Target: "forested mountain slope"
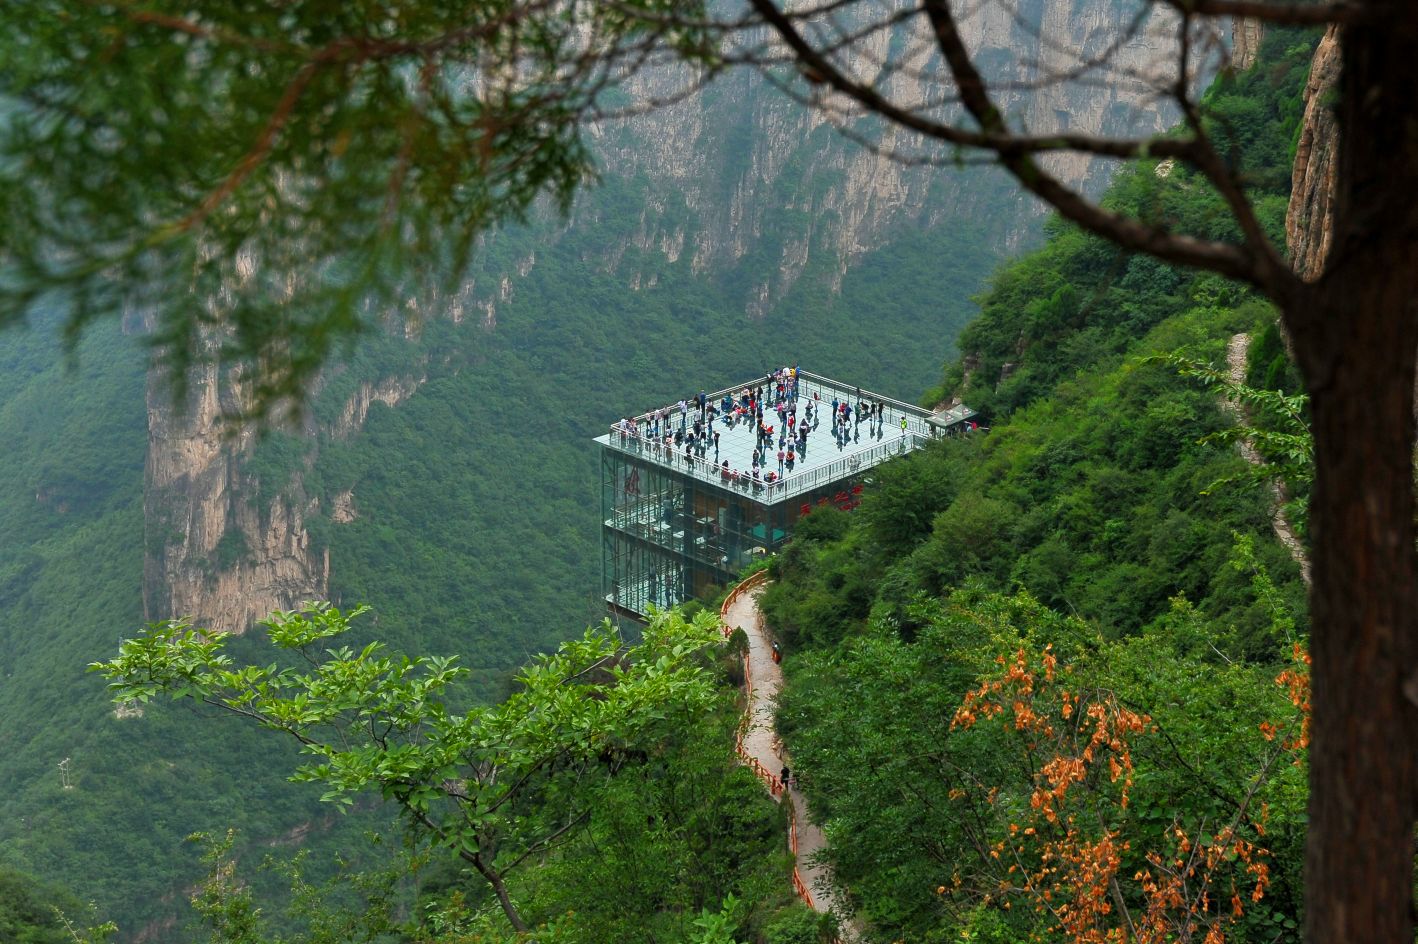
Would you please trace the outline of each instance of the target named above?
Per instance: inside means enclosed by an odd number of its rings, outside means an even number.
[[[1235,423],[1216,396],[1157,357],[1177,352],[1224,366],[1227,340],[1240,331],[1258,336],[1247,373],[1252,382],[1284,389],[1294,384],[1276,336],[1274,310],[1232,284],[1132,257],[1070,228],[1053,227],[1047,246],[1001,268],[960,342],[965,355],[947,371],[941,393],[959,391],[988,414],[991,432],[946,441],[884,467],[854,515],[816,511],[774,567],[763,610],[784,639],[789,684],[780,703],[779,727],[832,840],[838,878],[882,940],[1021,940],[1043,925],[1071,940],[1134,920],[1198,921],[1239,940],[1298,940],[1304,813],[1304,590],[1298,566],[1270,529],[1271,493],[1246,479],[1246,465],[1233,446],[1205,438]],[[1217,82],[1207,98],[1220,127],[1244,142],[1259,212],[1275,234],[1281,231],[1303,86],[1317,35],[1278,29],[1266,37],[1255,69]],[[1228,225],[1217,200],[1169,166],[1148,162],[1118,177],[1107,199],[1193,231]],[[1165,903],[1172,867],[1193,890]],[[1213,905],[1186,906],[1213,879]],[[1197,872],[1180,865],[1195,847]]]
[[[762,367],[776,338],[789,353],[785,360],[808,362],[813,342],[846,352],[855,341],[904,341],[892,353],[925,366],[946,356],[955,330],[973,311],[967,300],[984,257],[1030,242],[1037,230],[1040,210],[991,167],[954,168],[893,161],[838,135],[819,112],[784,99],[763,75],[747,70],[728,73],[691,99],[626,122],[611,122],[589,129],[605,169],[602,183],[579,198],[566,222],[544,219],[520,231],[503,230],[484,242],[468,278],[456,286],[410,297],[391,317],[396,334],[445,319],[491,330],[496,349],[536,347],[507,319],[536,315],[537,327],[577,321],[588,297],[598,293],[597,308],[635,333],[566,340],[596,352],[613,343],[620,363],[643,352],[638,383],[658,371],[683,370],[688,387],[720,382],[710,350],[726,348],[692,312],[710,312],[746,329],[729,335]],[[268,476],[258,495],[244,466],[247,450],[221,449],[213,424],[216,404],[231,396],[225,376],[217,369],[204,375],[206,411],[177,417],[161,397],[150,398],[153,432],[148,466],[169,473],[150,482],[145,606],[150,619],[188,613],[227,630],[242,631],[275,601],[328,593],[341,568],[326,569],[318,519],[332,515],[332,500]],[[1130,36],[1115,52],[1118,66],[1147,70],[1166,16],[1157,15],[1136,35],[1132,0],[1043,0],[1013,14],[985,4],[966,20],[970,40],[1000,80],[1020,83],[1004,102],[1040,129],[1060,126],[1102,134],[1163,128],[1171,118],[1162,104],[1134,82],[1106,88],[1031,81],[1060,67],[1064,49],[1100,49],[1121,32]],[[371,398],[401,403],[419,382],[426,360],[416,344],[376,359],[362,351],[355,370],[322,394],[327,422],[301,430],[305,438],[349,436]],[[1104,182],[1105,164],[1071,158],[1057,169],[1066,181],[1095,192]],[[671,96],[684,76],[669,70],[640,75],[632,99]],[[881,78],[910,98],[937,94],[923,74],[907,68]],[[873,55],[883,56],[914,38],[873,30]],[[475,331],[460,331],[447,339],[455,351],[481,349]],[[909,389],[924,381],[907,359],[901,378]],[[879,132],[866,121],[851,130],[869,138]],[[516,390],[519,379],[510,373],[498,389]],[[608,405],[612,415],[649,404]],[[695,339],[675,333],[684,324],[695,324]],[[284,488],[288,500],[272,504],[270,495]],[[1039,37],[1069,37],[1061,46]],[[599,378],[610,393],[616,378]]]

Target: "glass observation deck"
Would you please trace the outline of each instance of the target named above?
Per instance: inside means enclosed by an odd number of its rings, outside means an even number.
[[[696,400],[622,419],[595,440],[600,447],[603,532],[603,592],[610,607],[638,616],[647,616],[649,606],[674,606],[736,577],[746,564],[783,546],[798,519],[827,504],[846,509],[857,506],[865,472],[887,459],[919,448],[936,434],[930,412],[891,398],[805,371],[797,371],[794,433],[807,426],[805,450],[774,408],[777,379],[763,377],[704,395],[709,410],[702,411]],[[755,391],[766,388],[763,424],[774,428],[771,441],[764,445],[754,416],[741,408],[745,391]],[[851,418],[834,428],[833,412],[848,404]],[[761,460],[756,478],[752,458],[761,445]],[[705,436],[697,441],[692,435],[697,420]],[[783,461],[778,460],[780,435],[784,439]],[[789,444],[793,453],[791,468],[786,460]],[[726,398],[733,404],[727,413],[722,410]]]

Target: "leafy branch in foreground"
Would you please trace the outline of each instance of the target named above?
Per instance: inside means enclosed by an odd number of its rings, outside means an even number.
[[[1279,479],[1291,490],[1306,489],[1314,479],[1313,441],[1306,415],[1308,397],[1303,394],[1288,395],[1280,391],[1253,387],[1233,379],[1225,372],[1205,362],[1174,353],[1149,358],[1146,363],[1161,363],[1173,367],[1180,375],[1200,381],[1206,388],[1222,396],[1236,408],[1237,423],[1203,438],[1201,442],[1229,445],[1244,442],[1252,444],[1262,461],[1248,466],[1246,471],[1217,480],[1203,491],[1207,494],[1225,484],[1269,484]]]
[[[672,11],[696,19],[697,3],[633,0],[613,5],[500,0],[468,4],[413,3],[393,11],[381,4],[114,3],[60,0],[31,6],[0,38],[0,327],[58,311],[71,343],[96,317],[143,312],[152,343],[181,389],[189,365],[216,361],[240,365],[250,396],[242,409],[261,417],[283,404],[300,405],[317,371],[331,356],[398,307],[429,267],[455,286],[480,236],[503,221],[519,220],[544,196],[563,210],[596,169],[583,129],[620,99],[636,73],[676,57],[713,66],[714,37],[703,28],[664,19]],[[699,85],[695,69],[673,73],[671,100]]]
[[[514,930],[528,927],[508,891],[505,879],[513,869],[570,839],[591,817],[595,785],[653,750],[669,725],[709,709],[714,699],[713,679],[698,655],[719,638],[712,614],[687,621],[675,612],[656,614],[638,645],[626,646],[607,622],[535,660],[516,676],[520,689],[499,705],[454,711],[447,702],[450,686],[467,672],[450,657],[410,657],[389,653],[380,643],[329,649],[366,607],[345,611],[317,602],[297,612],[275,612],[265,624],[272,644],[303,659],[302,667],[239,665],[224,652],[225,635],[194,629],[182,620],[153,624],[137,638],[125,640],[116,659],[90,666],[107,678],[116,701],[146,701],[160,695],[210,704],[291,736],[313,760],[299,766],[291,779],[325,786],[324,799],[348,807],[356,793],[369,790],[397,803],[412,826],[466,861],[487,881]]]

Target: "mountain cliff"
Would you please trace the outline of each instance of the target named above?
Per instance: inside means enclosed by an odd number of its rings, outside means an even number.
[[[891,267],[904,234],[965,233],[997,254],[1032,241],[1041,210],[993,168],[952,169],[903,163],[883,153],[899,143],[888,137],[877,151],[849,142],[829,125],[822,111],[802,107],[779,94],[759,72],[740,69],[687,100],[629,120],[590,128],[605,171],[602,185],[583,194],[566,221],[549,220],[487,239],[468,281],[450,297],[426,296],[410,314],[499,331],[499,318],[518,294],[541,295],[558,245],[581,265],[637,294],[689,281],[711,287],[714,305],[761,323],[778,315],[802,331],[816,330],[853,269]],[[266,612],[330,594],[329,546],[311,537],[309,518],[329,518],[336,495],[309,494],[296,466],[314,463],[320,438],[347,435],[364,420],[361,396],[394,405],[412,392],[397,361],[361,373],[364,393],[347,393],[350,419],[301,430],[305,443],[262,480],[248,462],[256,447],[249,435],[226,439],[219,422],[227,381],[216,367],[194,378],[191,402],[174,406],[159,385],[150,390],[146,495],[145,609],[149,619],[189,615],[208,626],[241,632]],[[1118,0],[1038,0],[1012,12],[984,4],[965,21],[968,43],[1006,91],[1001,104],[1033,131],[1072,130],[1101,134],[1161,130],[1174,115],[1142,88],[1083,86],[1047,81],[1126,30],[1136,5]],[[1151,70],[1166,48],[1163,34],[1148,28],[1117,50],[1118,72]],[[884,58],[925,38],[882,31],[852,59],[855,71],[869,76]],[[1106,167],[1081,156],[1053,158],[1053,169],[1070,183],[1094,194],[1106,184]],[[904,101],[922,101],[940,89],[908,69],[883,79]],[[666,75],[640,77],[635,93],[647,100],[668,92]],[[347,489],[339,493],[343,524],[352,500]],[[919,325],[939,338],[941,331],[926,318]],[[930,375],[928,367],[912,376],[921,385]]]
[[[239,385],[215,365],[192,372],[187,400],[175,404],[165,377],[150,376],[147,389],[148,437],[144,487],[145,553],[143,582],[144,620],[153,621],[186,617],[201,625],[241,632],[273,611],[329,596],[329,551],[313,542],[306,519],[322,513],[320,497],[306,494],[299,471],[289,470],[280,489],[272,489],[251,462],[259,444],[251,430],[233,430],[225,419],[240,410]],[[335,419],[322,429],[307,424],[303,435],[312,441],[320,434],[341,440],[359,431],[373,402],[393,406],[414,393],[421,381],[412,377],[389,377],[377,383],[363,382],[346,400]]]
[[[1326,32],[1315,52],[1304,94],[1305,109],[1294,161],[1291,196],[1286,218],[1286,242],[1295,271],[1311,282],[1321,274],[1332,236],[1332,217],[1337,165],[1338,129],[1331,103],[1341,67],[1338,28],[1332,26]]]

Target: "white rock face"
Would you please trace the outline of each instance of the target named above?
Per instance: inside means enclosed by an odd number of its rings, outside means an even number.
[[[377,402],[393,407],[414,394],[427,378],[421,376],[415,379],[406,377],[387,378],[377,384],[363,383],[347,401],[329,432],[333,438],[343,439],[362,428],[372,405]]]
[[[905,165],[880,152],[920,150],[908,133],[888,128],[873,150],[854,144],[832,130],[826,110],[802,107],[771,87],[760,74],[745,70],[720,77],[705,93],[631,121],[592,129],[609,176],[646,179],[651,194],[629,246],[660,254],[671,264],[687,253],[694,273],[721,274],[767,251],[777,265],[747,273],[744,311],[762,316],[790,289],[817,253],[837,284],[853,262],[907,227],[930,227],[953,217],[1006,219],[1004,245],[1017,244],[1044,208],[1012,186],[979,188],[983,171]],[[1138,0],[1004,0],[964,5],[971,11],[962,24],[967,44],[998,91],[997,99],[1015,127],[1038,133],[1065,131],[1115,135],[1156,133],[1173,123],[1177,113],[1139,77],[1168,81],[1176,43],[1171,17],[1155,11],[1130,32],[1136,17],[1153,6]],[[913,19],[910,32],[878,31],[844,63],[857,78],[880,85],[893,101],[908,106],[938,99],[950,90],[922,17]],[[1069,184],[1095,195],[1105,186],[1110,164],[1075,154],[1048,156],[1044,165]],[[599,258],[606,271],[622,271],[627,285],[642,285],[641,273],[624,266],[626,244],[609,244]],[[593,193],[578,203],[571,227],[595,227],[602,212]],[[1108,67],[1086,71],[1087,82],[1054,80],[1109,50]],[[672,89],[669,78],[651,75],[637,79],[639,94],[662,97]],[[878,16],[888,3],[862,3],[847,7],[842,18]],[[881,63],[893,55],[909,67],[885,74]]]
[[[157,377],[150,378],[148,393],[149,443],[145,475],[145,520],[144,603],[146,620],[185,618],[205,628],[241,634],[275,609],[292,609],[307,601],[329,597],[329,552],[312,544],[306,519],[320,511],[318,498],[306,496],[298,469],[289,481],[264,490],[245,466],[256,444],[251,431],[230,434],[222,415],[238,407],[239,385],[217,366],[194,371],[186,407],[175,407],[167,386]],[[403,377],[362,384],[346,403],[325,435],[342,439],[360,429],[375,401],[393,406],[415,393],[424,378]],[[351,495],[333,511],[346,522],[355,518]]]
[[[303,502],[299,482],[264,508],[258,506],[259,489],[242,477],[242,465],[255,443],[249,433],[227,436],[222,419],[222,386],[233,387],[215,366],[195,371],[185,411],[173,406],[168,388],[158,378],[150,378],[148,394],[149,442],[145,476],[145,529],[144,594],[145,619],[187,618],[206,628],[240,633],[275,609],[289,609],[304,600],[324,598],[328,584],[328,553],[313,551],[303,522],[310,509]]]

